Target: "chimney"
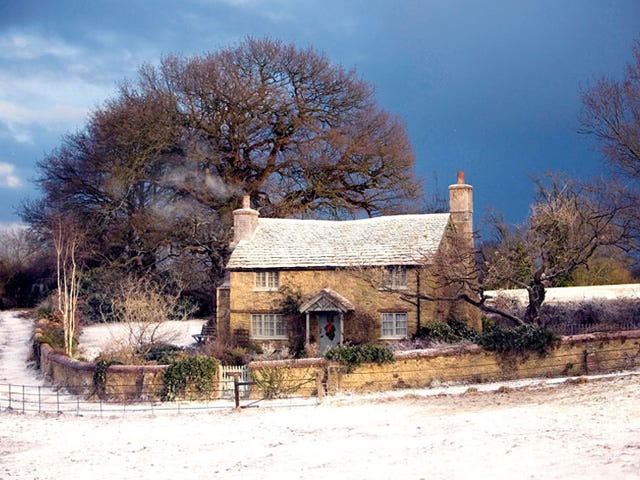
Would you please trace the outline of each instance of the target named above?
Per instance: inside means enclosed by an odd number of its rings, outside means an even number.
[[[259,212],[251,208],[249,195],[244,195],[242,202],[242,208],[233,211],[234,220],[232,248],[236,246],[239,241],[252,239],[251,238],[258,225]]]
[[[465,183],[464,172],[460,170],[457,175],[457,183],[449,186],[450,200],[450,215],[456,231],[468,238],[471,247],[473,248],[473,200],[472,195],[473,187]]]

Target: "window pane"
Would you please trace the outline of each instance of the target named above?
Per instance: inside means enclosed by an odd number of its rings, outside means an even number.
[[[279,314],[275,315],[274,314],[275,319],[276,331],[276,335],[281,337],[286,336],[286,328],[283,316]]]
[[[251,330],[252,336],[256,337],[262,335],[261,315],[257,314],[252,314],[251,317]]]
[[[399,313],[397,314],[396,315],[396,335],[400,336],[404,336],[403,337],[407,335],[407,314],[405,313]]]
[[[384,313],[382,317],[382,335],[385,336],[393,336],[393,314],[388,313]]]

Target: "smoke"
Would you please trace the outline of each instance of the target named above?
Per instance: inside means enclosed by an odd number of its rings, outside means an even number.
[[[241,196],[243,193],[239,187],[234,185],[229,185],[222,180],[219,176],[206,171],[204,175],[191,169],[183,168],[176,168],[163,177],[162,182],[172,187],[190,191],[200,196],[205,194],[219,200],[225,200],[234,196]]]
[[[213,196],[218,198],[227,199],[234,196],[241,196],[243,193],[241,189],[234,185],[231,186],[225,183],[219,176],[210,174],[207,170],[205,177],[205,184],[209,191]]]

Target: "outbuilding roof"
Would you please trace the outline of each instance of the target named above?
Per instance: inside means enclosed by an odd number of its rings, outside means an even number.
[[[431,258],[439,246],[449,220],[449,213],[387,216],[356,220],[340,221],[259,218],[257,227],[250,239],[238,241],[227,265],[229,270],[305,268],[324,268],[399,265],[415,265]]]

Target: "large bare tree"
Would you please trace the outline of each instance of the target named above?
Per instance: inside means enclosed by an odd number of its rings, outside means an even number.
[[[71,212],[87,227],[96,257],[92,263],[136,273],[186,271],[192,275],[184,290],[208,300],[227,259],[232,210],[239,207],[242,195],[249,194],[264,216],[347,217],[413,210],[421,191],[414,174],[414,155],[401,121],[377,107],[372,88],[353,71],[346,71],[312,49],[301,49],[271,39],[248,39],[235,46],[197,57],[166,56],[157,67],[142,66],[136,79],[123,85],[115,97],[93,113],[84,131],[67,136],[59,147],[39,163],[42,200],[25,206],[22,217],[32,225],[50,231],[46,219],[56,212]]]
[[[589,134],[596,139],[600,151],[619,179],[613,178],[608,182],[626,195],[625,201],[640,205],[640,41],[636,41],[632,49],[632,60],[627,66],[625,72],[621,79],[602,78],[582,93],[583,112],[580,119],[583,133]],[[635,221],[635,236],[640,239],[640,217],[638,207],[629,213]]]
[[[615,191],[604,192],[592,185],[580,186],[568,179],[551,176],[546,181],[538,180],[538,197],[526,222],[518,226],[509,226],[498,216],[492,220],[497,237],[479,253],[457,245],[458,238],[453,231],[448,241],[450,246],[441,250],[435,261],[424,267],[433,283],[432,294],[419,296],[424,299],[434,301],[465,302],[485,312],[499,315],[517,324],[542,324],[540,309],[544,301],[547,287],[560,284],[581,266],[585,266],[598,250],[605,247],[626,248],[632,231],[627,211],[635,206],[621,200]],[[522,316],[496,305],[485,291],[497,288],[520,288],[526,290],[528,299],[526,310]]]

